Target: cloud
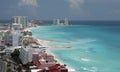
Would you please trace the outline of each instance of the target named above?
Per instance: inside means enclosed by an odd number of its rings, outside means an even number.
[[[85,13],[84,12],[83,6],[85,2],[85,0],[67,0],[68,4],[69,4],[70,12],[73,14],[78,16],[79,14],[80,16]]]
[[[38,0],[20,0],[20,3],[19,1],[18,6],[21,6],[19,7],[24,6],[32,6],[37,7],[38,6],[37,1]]]
[[[69,7],[72,9],[80,9],[83,4],[84,4],[84,0],[67,0],[69,4]]]

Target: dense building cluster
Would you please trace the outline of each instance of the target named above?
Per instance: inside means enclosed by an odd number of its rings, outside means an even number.
[[[8,28],[5,30],[1,30],[0,33],[0,54],[5,54],[6,57],[2,57],[7,59],[4,59],[9,63],[7,64],[11,63],[9,62],[13,63],[13,67],[12,71],[15,72],[27,72],[25,71],[32,72],[75,72],[70,70],[69,70],[64,63],[62,66],[61,63],[58,62],[55,58],[55,56],[50,53],[47,52],[48,48],[45,46],[41,44],[40,43],[38,40],[33,38],[32,36],[32,32],[28,29],[25,28],[31,27],[30,26],[28,22],[28,18],[25,16],[13,16],[12,19],[12,24],[8,25]],[[33,21],[30,23],[37,23],[40,21]],[[68,22],[69,21],[65,20],[65,24],[68,24]],[[9,67],[7,68],[11,69]],[[10,66],[10,65],[7,65],[9,66]]]

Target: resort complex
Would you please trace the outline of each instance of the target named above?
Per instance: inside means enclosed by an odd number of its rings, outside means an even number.
[[[13,16],[12,19],[12,24],[9,24],[8,27],[7,26],[5,30],[0,30],[0,59],[3,63],[4,61],[4,65],[0,65],[1,67],[4,66],[4,70],[0,72],[75,72],[75,70],[68,67],[66,64],[62,63],[59,62],[52,53],[48,52],[48,47],[43,44],[39,40],[32,37],[32,33],[30,29],[37,26],[38,25],[32,23],[36,23],[36,21],[33,21],[30,23],[29,24],[28,17],[24,16]],[[66,18],[64,24],[68,25],[68,21]],[[58,19],[57,22],[59,22]],[[37,22],[39,22],[38,20]]]
[[[0,72],[120,72],[120,0],[0,0]]]
[[[69,25],[69,22],[67,18],[64,18],[66,19],[62,22],[61,23],[60,19],[54,19],[53,21],[53,25],[61,26],[65,26]]]

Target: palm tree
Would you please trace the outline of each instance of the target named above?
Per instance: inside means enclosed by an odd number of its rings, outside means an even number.
[[[25,36],[22,41],[22,42],[25,47],[29,45],[33,40],[34,39],[30,36]]]

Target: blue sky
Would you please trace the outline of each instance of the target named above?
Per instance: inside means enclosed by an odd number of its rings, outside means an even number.
[[[1,0],[0,3],[0,19],[10,19],[12,15],[13,16],[20,16],[20,15],[24,16],[28,16],[30,20],[31,19],[36,19],[47,20],[51,20],[55,18],[63,19],[67,17],[68,18],[72,20],[120,20],[120,0]]]

